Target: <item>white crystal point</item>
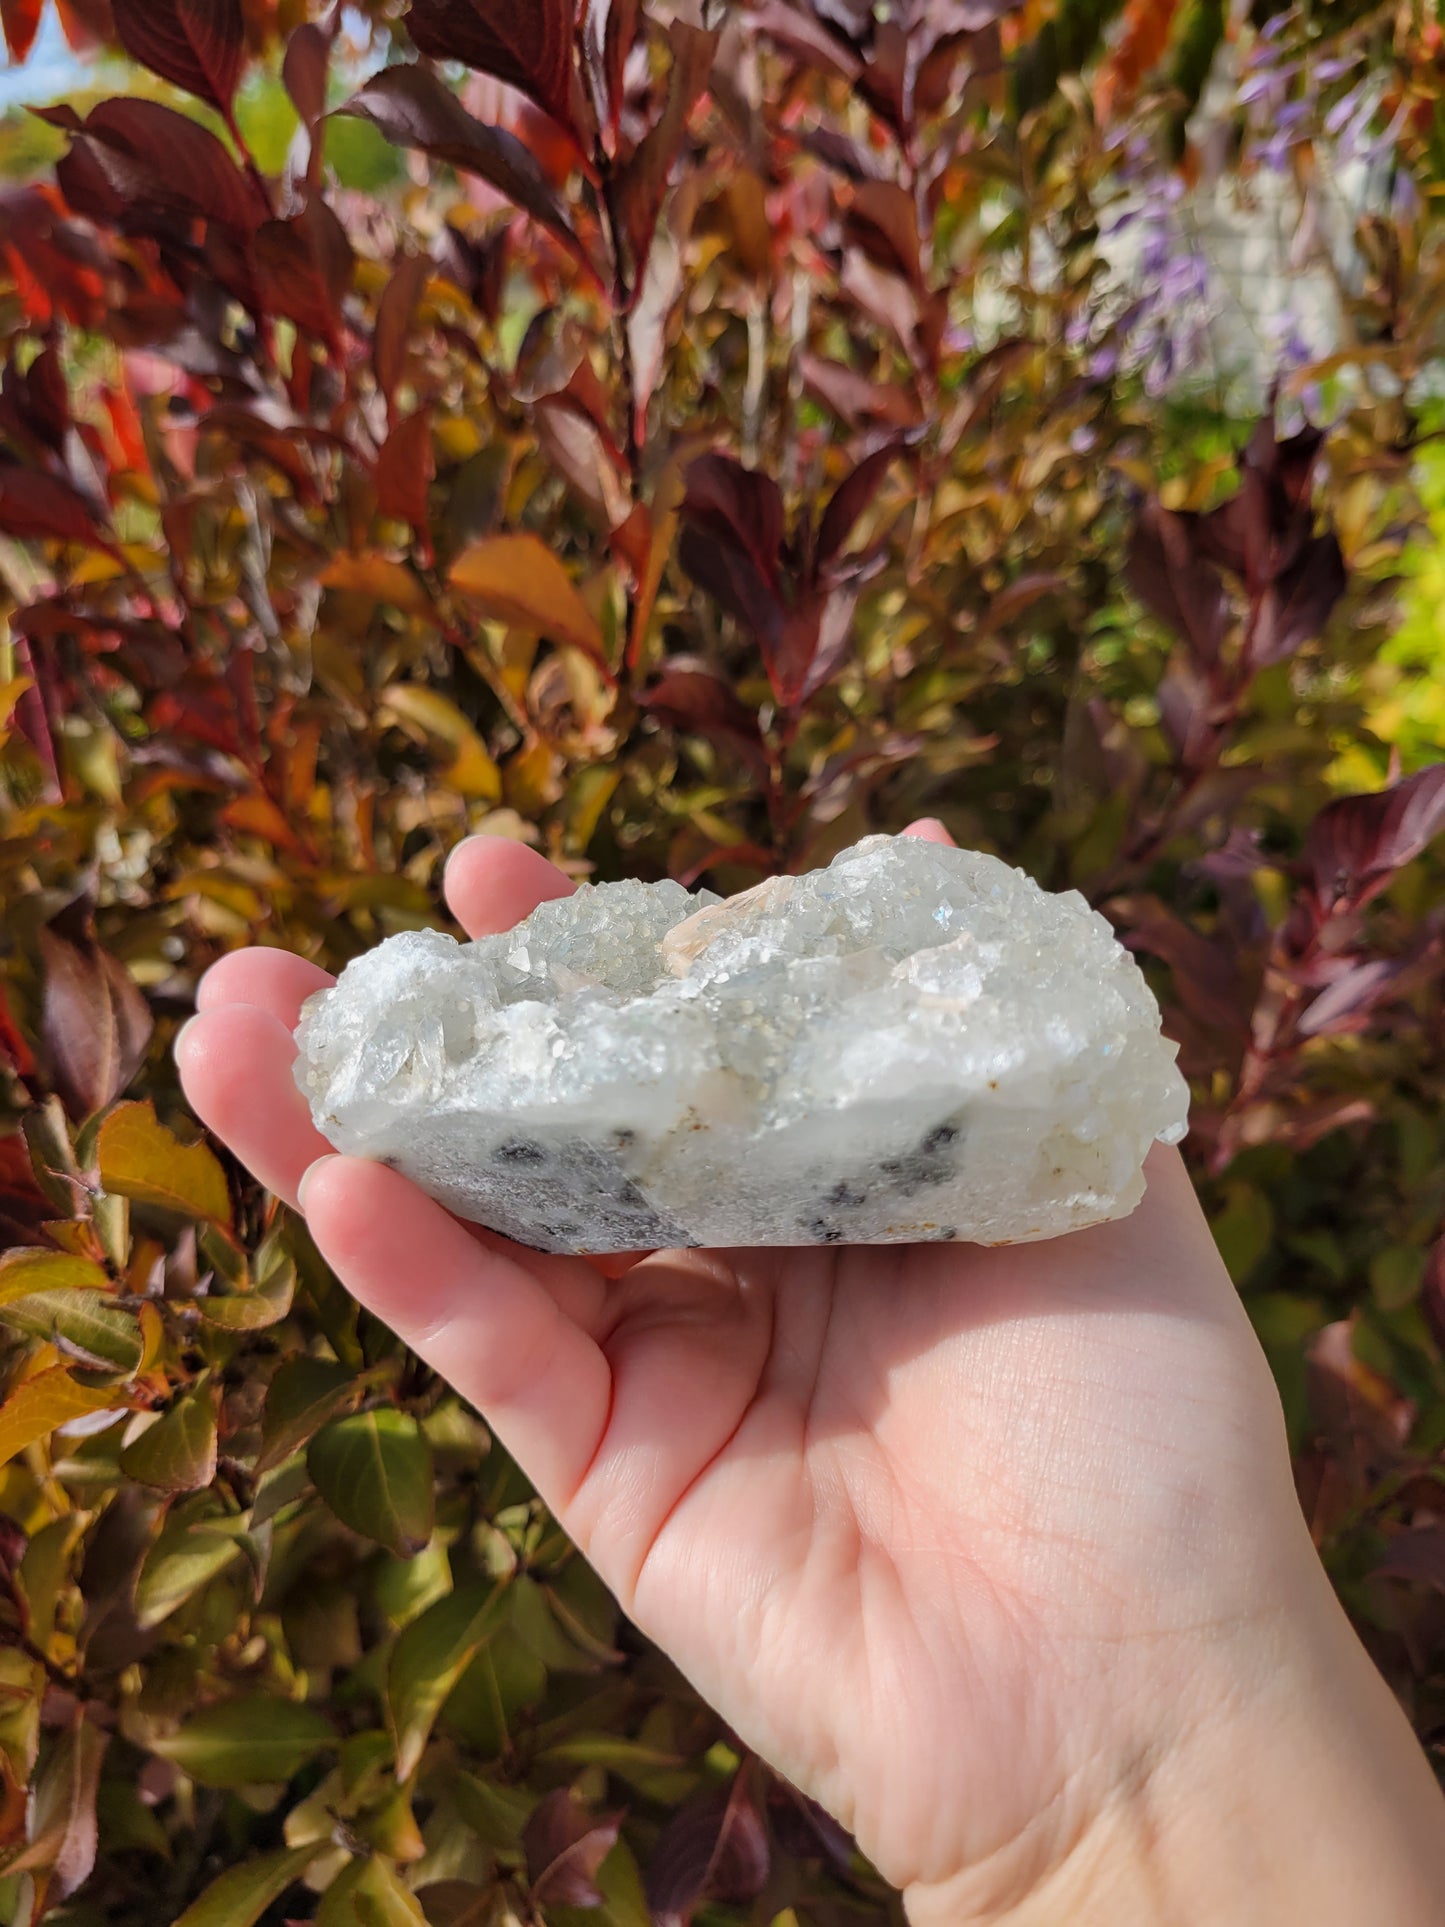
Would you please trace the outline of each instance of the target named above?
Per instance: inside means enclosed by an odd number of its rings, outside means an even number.
[[[319,1130],[338,1150],[387,1162],[460,1215],[544,1251],[596,1253],[650,1248],[962,1240],[989,1244],[1036,1240],[1128,1214],[1143,1195],[1142,1163],[1153,1140],[1177,1142],[1185,1133],[1189,1097],[1146,981],[1107,923],[1075,892],[1054,896],[997,858],[906,838],[870,837],[809,876],[779,878],[726,902],[673,884],[605,884],[541,906],[516,930],[465,945],[435,931],[398,935],[352,963],[302,1010],[296,1075]]]

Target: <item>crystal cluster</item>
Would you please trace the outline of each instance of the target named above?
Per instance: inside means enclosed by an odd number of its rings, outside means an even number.
[[[1183,1137],[1189,1098],[1138,966],[1079,894],[1051,895],[999,859],[907,838],[871,837],[811,875],[779,878],[728,901],[670,883],[602,885],[541,906],[516,930],[465,945],[433,931],[397,935],[349,965],[336,986],[308,1000],[298,1032],[297,1078],[320,1130],[337,1149],[392,1165],[459,1214],[543,1251],[596,1253],[668,1247],[1035,1240],[1129,1213],[1143,1195],[1142,1162],[1152,1142]]]

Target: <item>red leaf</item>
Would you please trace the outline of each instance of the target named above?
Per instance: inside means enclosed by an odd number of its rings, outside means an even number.
[[[595,1884],[595,1875],[618,1839],[621,1814],[594,1818],[571,1790],[563,1787],[545,1796],[533,1811],[522,1833],[533,1904],[538,1910],[546,1906],[599,1907],[604,1899]]]
[[[61,199],[56,189],[27,188],[0,192],[0,246],[27,319],[44,328],[57,310],[80,326],[93,326],[103,311],[107,262],[92,233],[60,217]]]
[[[633,292],[639,294],[671,173],[681,147],[693,109],[707,88],[721,35],[678,20],[671,27],[672,64],[663,111],[619,177],[618,199],[631,260]]]
[[[653,1851],[646,1882],[648,1904],[656,1927],[688,1927],[698,1907],[707,1901],[747,1902],[755,1898],[766,1884],[771,1867],[771,1851],[766,1825],[752,1795],[747,1767],[737,1775],[730,1790],[710,1791],[687,1802],[668,1822]]]
[[[1229,945],[1205,936],[1153,896],[1117,898],[1107,905],[1110,916],[1121,925],[1127,947],[1157,956],[1170,967],[1180,1004],[1202,1024],[1229,1034],[1246,1032],[1254,997],[1254,985],[1245,983],[1236,951]]]
[[[1291,657],[1304,643],[1321,635],[1349,585],[1340,543],[1332,532],[1309,540],[1293,562],[1277,574],[1259,598],[1258,609],[1247,630],[1248,657],[1252,667],[1262,668]]]
[[[521,89],[568,129],[574,129],[573,90],[574,0],[413,0],[405,22],[412,41],[421,53],[433,59],[459,61]]]
[[[1372,1576],[1394,1578],[1421,1585],[1430,1585],[1445,1593],[1445,1525],[1433,1524],[1405,1529],[1392,1537],[1383,1556],[1374,1568]]]
[[[1228,621],[1228,603],[1224,585],[1214,565],[1201,554],[1193,526],[1153,501],[1141,513],[1126,564],[1126,580],[1142,602],[1185,641],[1197,663],[1207,666],[1217,661]]]
[[[583,31],[583,49],[597,118],[610,139],[615,139],[623,104],[624,67],[636,38],[639,0],[589,0]]]
[[[881,267],[899,274],[921,293],[926,290],[922,266],[916,197],[894,182],[870,180],[858,187],[849,210],[849,227]]]
[[[54,476],[7,463],[0,465],[0,532],[26,539],[51,539],[105,548],[105,537],[96,525],[93,509],[74,488]]]
[[[0,984],[0,1055],[19,1077],[27,1078],[34,1074],[36,1067],[34,1057],[24,1036],[14,1019],[4,987]]]
[[[1163,59],[1179,0],[1128,0],[1121,25],[1108,58],[1095,80],[1094,95],[1097,118],[1101,124],[1111,121],[1116,107],[1133,99],[1146,75]]]
[[[24,62],[30,51],[36,37],[43,8],[43,0],[0,0],[0,23],[3,27],[5,41],[12,61],[18,64]]]
[[[76,905],[39,933],[39,949],[45,972],[41,1025],[55,1089],[73,1118],[81,1121],[113,1101],[124,1090],[143,1058],[154,1025],[148,1004],[120,962],[96,943],[86,906]]]
[[[354,263],[352,247],[337,216],[319,195],[314,193],[300,213],[289,220],[268,221],[259,228],[252,247],[259,283],[269,308],[295,321],[304,332],[336,342],[342,326],[342,303],[351,286]]]
[[[56,0],[56,8],[69,46],[78,53],[87,53],[112,41],[115,37],[113,16],[110,0]]]
[[[1418,856],[1445,826],[1445,764],[1436,764],[1380,792],[1341,799],[1325,807],[1314,820],[1306,845],[1306,859],[1312,871],[1316,898],[1325,909],[1344,897],[1362,903],[1383,888],[1391,875]]]
[[[819,530],[815,552],[815,565],[820,571],[836,560],[855,525],[871,504],[895,459],[917,437],[893,436],[863,458],[839,486],[826,507]]]
[[[683,516],[690,524],[741,549],[757,573],[773,588],[777,589],[785,519],[781,493],[772,478],[758,470],[749,470],[732,458],[715,452],[701,457],[689,466]]]
[[[783,0],[766,0],[754,16],[753,27],[814,68],[837,75],[855,85],[863,75],[863,63],[847,43],[830,32],[818,21],[802,14]]]
[[[699,660],[684,655],[669,659],[642,699],[643,706],[659,720],[676,729],[732,742],[754,763],[766,763],[758,718],[723,677]]]
[[[257,191],[238,168],[219,139],[187,116],[156,102],[128,97],[101,102],[84,122],[47,113],[44,117],[70,129],[74,145],[71,160],[83,153],[113,201],[110,206],[81,208],[72,192],[72,175],[62,175],[62,184],[73,205],[105,222],[131,212],[144,216],[157,208],[201,217],[247,236],[268,216]]]
[[[397,66],[377,74],[341,111],[368,121],[395,145],[417,148],[436,159],[483,178],[530,216],[556,234],[585,265],[592,267],[573,228],[566,208],[528,150],[512,135],[472,117],[435,74],[421,66]]]
[[[421,410],[401,421],[389,436],[378,457],[376,472],[377,504],[384,515],[407,522],[421,534],[429,527],[428,489],[435,472],[429,414]]]
[[[112,0],[116,33],[126,51],[142,65],[176,85],[215,106],[229,117],[246,52],[241,0]]]
[[[1297,1029],[1302,1036],[1309,1037],[1327,1033],[1340,1035],[1366,1029],[1368,1016],[1388,995],[1403,969],[1402,963],[1393,959],[1375,959],[1347,967],[1312,1001],[1298,1020]]]
[[[398,263],[378,304],[373,347],[373,361],[378,388],[390,406],[405,371],[409,334],[416,309],[435,264],[425,255],[408,255]]]
[[[288,38],[283,64],[283,83],[300,119],[312,131],[326,112],[327,87],[332,44],[331,36],[314,22],[306,22]]]

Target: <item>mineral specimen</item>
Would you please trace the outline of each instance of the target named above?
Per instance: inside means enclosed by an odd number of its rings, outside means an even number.
[[[436,931],[400,934],[348,965],[336,986],[308,1000],[298,1032],[297,1078],[319,1129],[339,1150],[389,1163],[458,1214],[546,1252],[602,1252],[667,1247],[1036,1240],[1129,1213],[1143,1195],[1142,1163],[1152,1141],[1183,1137],[1189,1100],[1147,984],[1104,920],[1076,893],[1051,895],[999,859],[907,838],[870,837],[813,874],[775,879],[728,901],[670,884],[614,883],[541,905],[518,929],[464,945]]]

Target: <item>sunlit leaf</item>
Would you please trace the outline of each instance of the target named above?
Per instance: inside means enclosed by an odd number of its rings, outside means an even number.
[[[316,1927],[353,1927],[353,1923],[365,1923],[365,1927],[428,1927],[427,1918],[414,1895],[405,1887],[394,1866],[380,1856],[352,1863],[328,1889],[315,1916]]]
[[[102,1183],[108,1191],[142,1202],[230,1226],[232,1209],[224,1172],[213,1152],[202,1142],[186,1145],[157,1118],[153,1104],[148,1101],[122,1105],[103,1122],[96,1142]]]
[[[445,745],[452,757],[441,779],[460,794],[498,802],[502,794],[502,775],[478,733],[446,695],[423,684],[394,684],[382,693],[383,711]]]
[[[204,1374],[201,1380],[123,1450],[120,1461],[123,1472],[144,1484],[170,1492],[187,1492],[209,1485],[215,1473],[217,1456],[217,1396]]]
[[[489,616],[557,642],[571,644],[598,661],[605,656],[605,644],[600,627],[581,597],[562,563],[534,534],[520,533],[490,537],[469,547],[454,563],[451,574],[453,586],[473,600]]]
[[[23,1381],[0,1406],[0,1464],[4,1464],[33,1443],[71,1421],[116,1405],[115,1392],[78,1384],[64,1367],[53,1367]]]
[[[463,1587],[430,1607],[403,1630],[393,1651],[387,1675],[386,1709],[396,1745],[396,1772],[399,1780],[409,1779],[419,1763],[434,1720],[461,1673],[504,1619],[505,1600],[499,1587]]]
[[[116,1304],[110,1292],[68,1288],[36,1292],[0,1300],[0,1322],[28,1336],[56,1343],[71,1361],[85,1368],[126,1376],[138,1369],[145,1344],[135,1313]]]

